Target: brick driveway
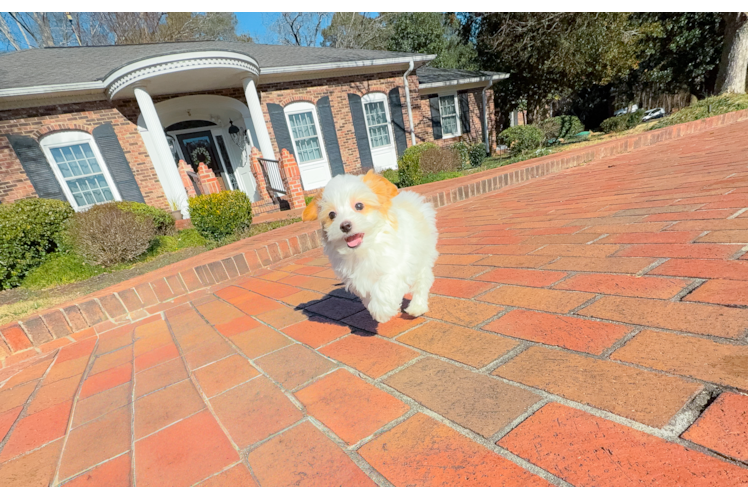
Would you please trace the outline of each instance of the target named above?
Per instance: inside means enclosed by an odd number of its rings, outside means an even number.
[[[441,239],[430,313],[421,319],[399,318],[378,327],[355,299],[341,290],[320,250],[214,288],[211,293],[141,321],[79,342],[0,372],[0,485],[128,486],[249,485],[598,486],[748,486],[748,310],[748,122],[580,167],[439,210]]]

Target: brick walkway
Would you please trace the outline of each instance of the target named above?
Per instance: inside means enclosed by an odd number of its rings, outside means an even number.
[[[0,371],[0,485],[180,485],[245,485],[604,486],[748,486],[748,231],[748,123],[741,123],[574,169],[439,209],[440,251],[429,315],[419,319],[400,318],[377,327],[357,301],[340,289],[319,249],[216,287],[203,296],[152,317],[90,338]]]

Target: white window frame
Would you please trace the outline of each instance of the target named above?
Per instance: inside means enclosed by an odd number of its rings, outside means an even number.
[[[309,102],[295,102],[285,107],[284,112],[289,133],[296,158],[299,165],[310,166],[317,166],[324,163],[329,170],[329,164],[324,144],[324,140],[317,113],[316,106]],[[293,115],[307,112],[311,112],[317,132],[317,138],[319,142],[321,154],[322,158],[311,161],[302,162],[296,146],[296,139],[293,134],[293,129],[289,117]]]
[[[441,99],[445,97],[453,97],[455,105],[456,121],[456,133],[452,134],[445,134],[443,126],[442,127],[442,138],[445,139],[459,137],[462,135],[460,115],[460,111],[458,95],[456,92],[451,92],[447,93],[442,93],[438,94],[439,104],[440,121],[443,123],[443,119],[440,117],[443,117],[441,105]]]
[[[78,206],[76,201],[51,152],[51,148],[78,145],[85,143],[89,145],[97,161],[113,195],[115,201],[122,201],[121,196],[105,162],[93,138],[90,134],[79,131],[62,131],[44,137],[40,142],[40,144],[47,160],[53,171],[57,180],[70,204],[77,211],[84,211],[94,205]]]
[[[366,127],[367,135],[369,139],[369,145],[372,150],[383,148],[391,148],[395,146],[394,141],[394,137],[387,96],[383,93],[379,92],[374,92],[366,94],[362,98],[362,106],[364,114],[364,119]],[[390,141],[387,145],[375,147],[372,142],[372,138],[369,125],[366,116],[366,103],[382,102],[384,106],[386,120],[386,124]]]

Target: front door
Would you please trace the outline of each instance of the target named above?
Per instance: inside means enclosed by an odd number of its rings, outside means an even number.
[[[392,128],[386,95],[382,93],[372,93],[363,96],[362,101],[366,122],[372,158],[375,170],[378,172],[388,169],[397,169],[397,154],[392,132]]]
[[[200,163],[203,163],[213,171],[218,180],[222,190],[227,189],[236,189],[236,182],[232,174],[228,169],[224,167],[223,162],[210,130],[201,131],[177,135],[177,140],[185,158],[196,170]]]

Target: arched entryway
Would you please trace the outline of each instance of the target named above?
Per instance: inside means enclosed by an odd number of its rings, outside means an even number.
[[[154,105],[176,163],[181,159],[196,167],[201,160],[211,168],[219,179],[223,189],[238,189],[244,191],[253,202],[261,199],[251,170],[250,155],[252,146],[257,146],[257,138],[249,111],[246,105],[236,99],[224,96],[208,95],[192,95],[170,99]],[[147,148],[153,147],[150,135],[142,115],[138,119],[138,127]]]

